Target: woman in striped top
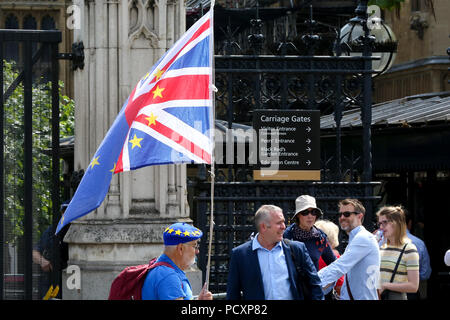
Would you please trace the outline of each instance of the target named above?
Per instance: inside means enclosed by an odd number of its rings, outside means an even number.
[[[377,213],[379,226],[387,241],[380,249],[381,262],[380,267],[380,285],[379,294],[386,290],[389,290],[389,300],[407,300],[407,293],[412,293],[417,292],[419,284],[419,257],[417,249],[406,234],[406,224],[404,211],[401,206],[387,206],[381,208]],[[404,248],[404,251],[392,282],[390,281],[399,257]]]

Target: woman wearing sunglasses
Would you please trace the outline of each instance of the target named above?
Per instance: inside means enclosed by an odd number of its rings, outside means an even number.
[[[379,293],[383,300],[407,300],[407,293],[412,293],[417,292],[419,284],[419,255],[416,247],[407,236],[406,231],[407,228],[404,211],[401,206],[387,206],[381,208],[377,213],[379,227],[387,241],[380,249],[381,262],[380,269],[380,286]]]
[[[322,211],[317,207],[315,198],[308,195],[301,195],[296,200],[296,212],[293,218],[294,222],[284,231],[284,238],[299,241],[304,243],[313,262],[317,270],[319,270],[319,260],[320,256],[327,265],[337,259],[333,252],[326,235],[323,231],[314,226],[315,222],[322,216]]]

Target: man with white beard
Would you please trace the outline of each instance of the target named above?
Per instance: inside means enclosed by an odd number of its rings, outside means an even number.
[[[184,271],[194,264],[196,255],[199,251],[199,240],[203,234],[199,229],[186,223],[175,223],[165,229],[163,234],[164,244],[164,252],[158,257],[157,262],[164,264],[159,265],[148,272],[142,290],[142,300],[192,300],[193,296],[191,286],[187,277]],[[206,286],[204,286],[201,291],[198,297],[199,300],[212,300],[212,293],[206,290]]]

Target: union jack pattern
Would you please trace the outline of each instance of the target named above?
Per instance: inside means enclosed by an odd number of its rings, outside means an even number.
[[[122,108],[91,161],[71,201],[57,227],[56,232],[72,221],[87,214],[98,207],[103,201],[108,191],[113,173],[137,169],[145,166],[178,163],[202,163],[211,164],[212,160],[213,133],[212,64],[213,55],[212,44],[213,30],[212,9],[195,23],[158,61],[144,77],[139,81]]]

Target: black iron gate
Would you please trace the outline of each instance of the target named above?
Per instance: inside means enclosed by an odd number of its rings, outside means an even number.
[[[41,236],[49,225],[56,225],[60,217],[60,209],[59,123],[58,45],[61,41],[61,31],[15,30],[0,30],[0,117],[0,246],[0,299],[41,299],[44,292],[38,287],[43,276],[38,265],[33,262],[33,252]],[[52,250],[52,257],[45,257],[54,263],[53,270],[59,270],[59,250]],[[50,282],[56,286],[61,284],[61,273],[54,272],[49,274]]]
[[[232,164],[216,157],[216,165],[214,195],[214,230],[211,263],[210,289],[214,292],[226,292],[227,271],[231,249],[247,241],[255,230],[253,219],[255,211],[263,204],[273,204],[281,206],[288,222],[294,212],[294,202],[299,195],[308,194],[316,198],[325,218],[336,221],[337,201],[346,198],[359,198],[367,209],[364,224],[371,231],[374,226],[374,201],[380,197],[374,196],[374,187],[379,184],[372,181],[371,133],[372,61],[369,32],[361,40],[363,48],[361,56],[342,56],[339,41],[330,42],[335,55],[319,56],[315,55],[316,42],[322,38],[314,32],[318,24],[311,16],[305,23],[304,34],[301,38],[307,54],[300,55],[295,45],[285,39],[278,44],[278,55],[263,54],[262,22],[258,17],[258,7],[251,23],[253,27],[248,39],[247,55],[235,54],[242,46],[234,41],[231,28],[223,28],[226,32],[222,55],[215,55],[216,99],[216,127],[222,127],[225,135],[234,128],[251,128],[252,114],[256,109],[320,110],[321,115],[334,114],[336,128],[334,153],[321,152],[321,181],[312,182],[254,181],[252,175],[253,167],[247,157],[245,162],[239,163],[236,155]],[[199,266],[205,277],[211,200],[209,176],[204,166],[200,171],[196,181],[191,183],[197,215],[197,224],[206,233],[200,247]],[[343,111],[357,107],[361,112],[363,131],[360,144],[351,147],[351,154],[344,154],[342,150],[340,121]],[[366,7],[357,9],[357,20],[364,24],[367,18]],[[345,246],[346,235],[341,233],[341,244]],[[230,150],[216,143],[216,149]],[[250,150],[247,142],[245,153]],[[236,144],[231,147],[238,151]],[[336,40],[340,39],[338,30]],[[286,26],[286,30],[293,26]]]

